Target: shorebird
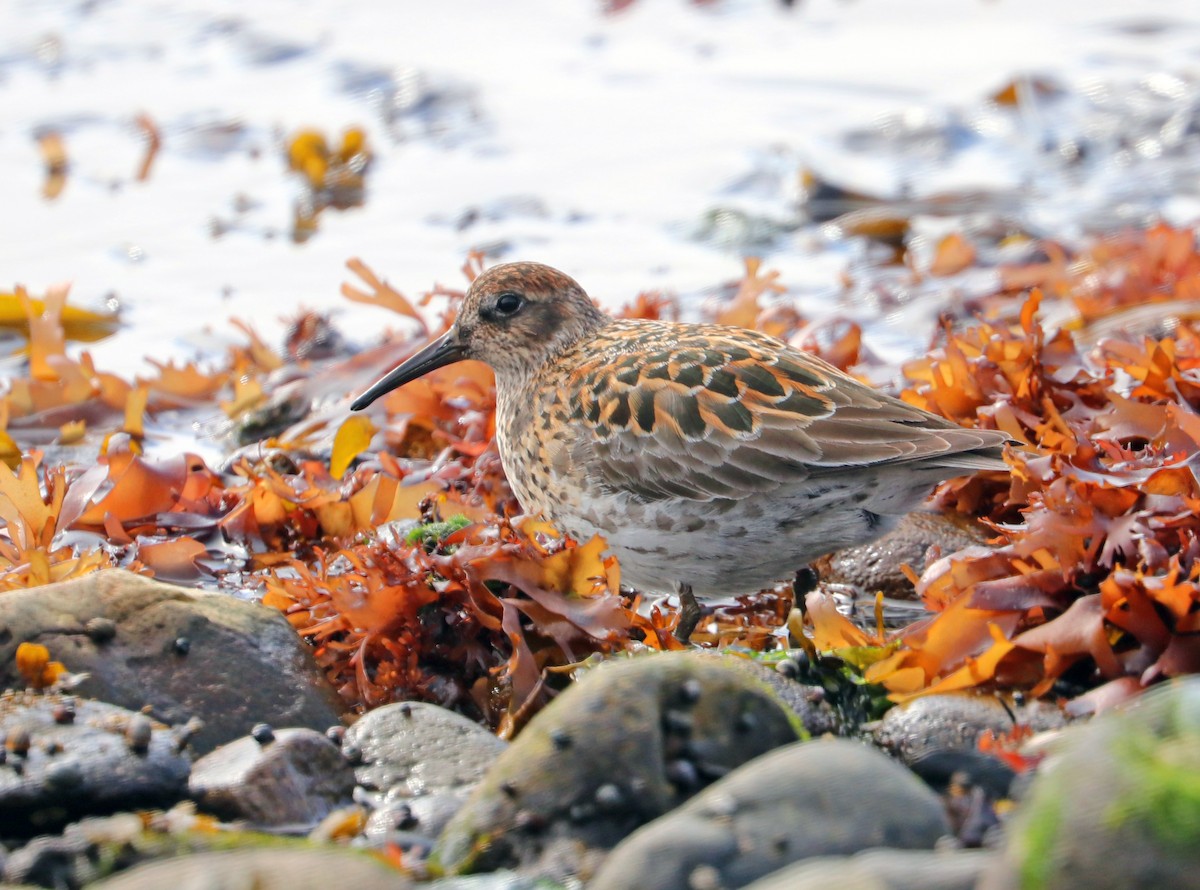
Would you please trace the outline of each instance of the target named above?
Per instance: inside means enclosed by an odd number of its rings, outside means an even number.
[[[757,331],[718,325],[614,318],[602,312],[570,276],[543,264],[521,262],[494,266],[474,280],[449,331],[382,377],[351,404],[358,411],[391,390],[449,363],[470,358],[490,364],[496,375],[498,448],[507,477],[524,510],[542,515],[578,541],[600,534],[619,560],[623,581],[645,593],[678,594],[682,608],[675,635],[686,642],[701,615],[698,601],[760,591],[828,552],[874,540],[919,506],[938,482],[982,470],[1003,470],[1004,432],[966,428],[875,390],[806,352]]]

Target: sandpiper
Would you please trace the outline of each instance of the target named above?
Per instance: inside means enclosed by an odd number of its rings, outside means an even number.
[[[524,510],[542,515],[580,542],[601,534],[620,562],[623,581],[642,592],[678,593],[682,605],[676,636],[687,641],[701,615],[697,599],[726,598],[763,589],[826,553],[877,538],[920,504],[938,482],[980,470],[1003,470],[1004,432],[965,428],[870,388],[814,356],[759,332],[726,326],[612,318],[600,310],[572,278],[544,264],[521,262],[494,266],[474,280],[449,331],[376,382],[351,405],[359,411],[387,392],[444,365],[468,358],[482,360],[496,371],[497,439],[503,467]]]

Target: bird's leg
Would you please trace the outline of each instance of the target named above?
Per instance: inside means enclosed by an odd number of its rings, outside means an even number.
[[[691,585],[681,582],[675,582],[675,590],[680,602],[680,617],[674,632],[675,637],[682,643],[688,643],[691,635],[702,616],[702,611],[693,593]]]

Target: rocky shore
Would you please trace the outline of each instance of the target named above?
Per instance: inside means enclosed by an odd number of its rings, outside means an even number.
[[[0,868],[7,886],[148,888],[467,887],[713,888],[900,887],[941,888],[1191,886],[1197,863],[1197,808],[1184,779],[1199,767],[1200,685],[1174,683],[1124,711],[1071,725],[1053,704],[975,695],[928,696],[891,709],[881,720],[854,722],[828,687],[800,682],[815,675],[802,651],[769,665],[735,654],[684,652],[629,656],[580,667],[578,679],[507,743],[461,715],[422,701],[390,704],[353,719],[342,713],[306,646],[277,611],[226,597],[190,591],[116,571],[0,597],[0,733],[4,741],[0,766]],[[57,690],[27,691],[16,667],[16,649],[27,641],[43,644],[71,670]],[[984,736],[1013,743],[983,751]]]

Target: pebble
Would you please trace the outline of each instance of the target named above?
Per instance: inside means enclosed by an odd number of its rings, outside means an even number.
[[[588,885],[589,890],[619,890],[640,885],[661,890],[693,890],[693,880],[701,871],[715,887],[740,887],[788,864],[811,857],[852,853],[878,846],[930,850],[950,829],[939,797],[900,764],[866,744],[842,739],[824,739],[781,747],[741,767],[679,807],[633,833],[615,847]]]
[[[244,819],[261,826],[314,825],[337,808],[351,804],[355,781],[352,767],[343,758],[339,749],[323,733],[303,728],[274,730],[272,741],[264,746],[257,738],[246,736],[217,749],[194,763],[188,785],[190,794],[203,810],[226,819]]]
[[[183,724],[194,717],[203,723],[190,740],[199,755],[247,733],[258,722],[323,729],[338,722],[345,708],[313,660],[312,652],[279,611],[222,594],[185,589],[122,570],[108,570],[27,590],[10,591],[0,598],[0,626],[8,631],[0,641],[0,688],[24,688],[25,682],[15,668],[15,652],[20,643],[33,640],[42,644],[74,674],[87,676],[72,691],[137,712],[149,705],[155,718],[170,724]],[[245,678],[246,682],[230,682],[231,678]]]
[[[375,809],[365,831],[371,840],[383,843],[391,832],[399,830],[435,837],[457,811],[483,775],[508,745],[488,730],[461,715],[429,703],[407,702],[384,705],[366,714],[342,734],[342,753],[355,767],[356,780]]]
[[[590,671],[532,719],[513,743],[497,757],[470,798],[444,829],[433,855],[439,867],[449,873],[519,866],[523,872],[561,880],[570,875],[586,875],[614,845],[639,826],[671,810],[699,790],[757,756],[796,740],[804,731],[799,719],[761,678],[735,663],[743,660],[676,652],[608,661]]]
[[[135,806],[169,806],[186,794],[190,755],[179,750],[174,731],[144,715],[79,696],[10,691],[0,694],[0,736],[4,736],[4,758],[0,765],[0,811],[4,837],[28,836],[57,828],[84,815]],[[65,723],[60,717],[67,707],[75,717]]]

